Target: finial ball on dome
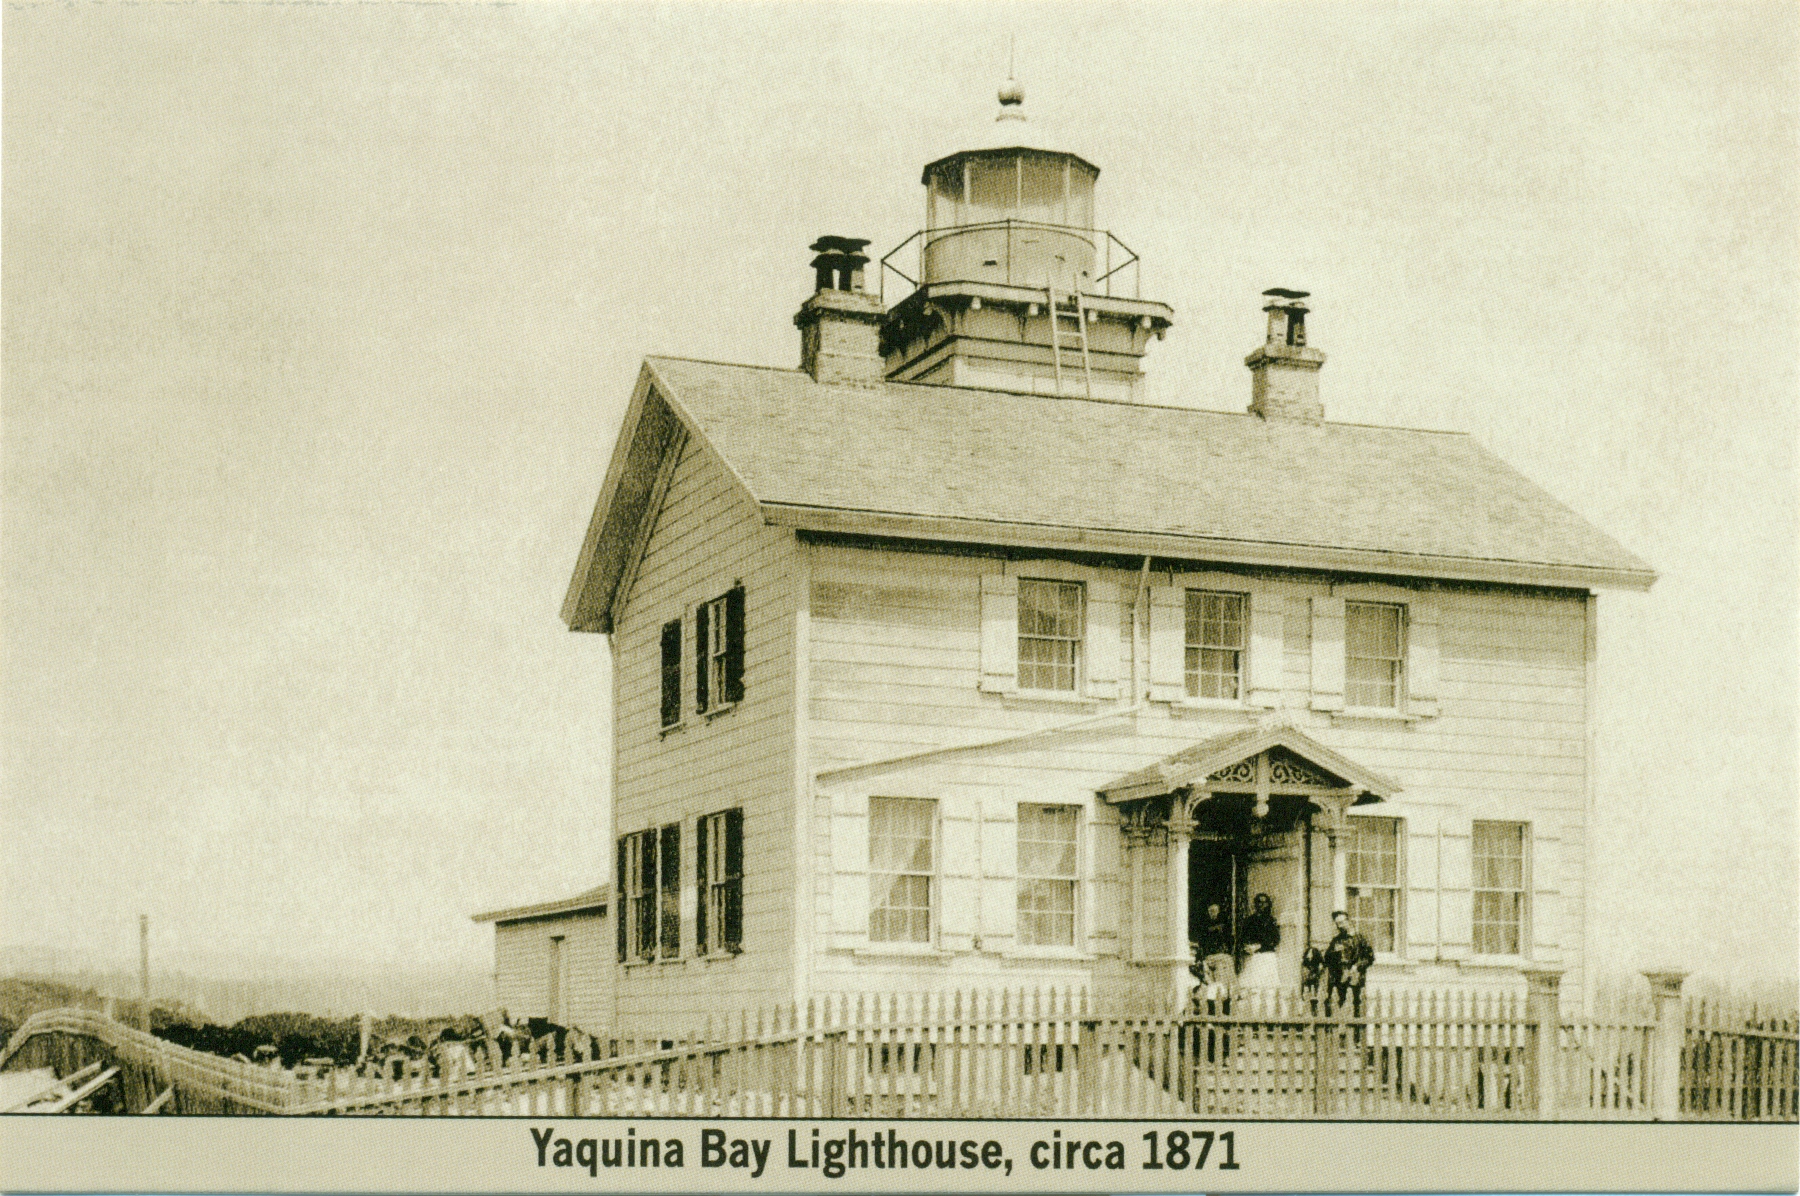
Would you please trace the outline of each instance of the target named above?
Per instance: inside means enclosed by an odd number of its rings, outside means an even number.
[[[998,100],[1001,105],[1008,106],[1021,105],[1024,98],[1024,92],[1022,86],[1010,78],[998,91]]]

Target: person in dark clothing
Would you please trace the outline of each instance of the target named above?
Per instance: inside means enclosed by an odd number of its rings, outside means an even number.
[[[1354,1016],[1360,1017],[1362,1012],[1362,996],[1368,967],[1375,962],[1375,954],[1367,938],[1353,929],[1347,911],[1337,910],[1331,915],[1337,932],[1326,948],[1324,962],[1329,979],[1332,1003],[1340,1011],[1349,1005]]]
[[[1231,975],[1208,975],[1207,963],[1220,955],[1230,960],[1233,949],[1231,929],[1218,904],[1214,903],[1207,906],[1205,921],[1193,943],[1194,961],[1190,971],[1200,983],[1229,983]]]
[[[1271,897],[1265,893],[1259,893],[1254,898],[1253,911],[1243,924],[1239,945],[1246,950],[1253,946],[1258,952],[1273,953],[1280,943],[1280,929],[1273,911]]]

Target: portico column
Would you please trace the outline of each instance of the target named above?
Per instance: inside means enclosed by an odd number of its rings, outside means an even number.
[[[1196,826],[1187,813],[1186,804],[1178,794],[1173,800],[1166,828],[1169,854],[1167,871],[1169,883],[1167,900],[1169,940],[1168,955],[1173,968],[1172,985],[1178,1008],[1184,1008],[1193,982],[1188,966],[1192,956],[1189,921],[1189,846]]]
[[[1326,831],[1331,857],[1332,885],[1332,912],[1347,909],[1347,891],[1348,855],[1343,849],[1342,839],[1343,831],[1340,827],[1333,826]]]

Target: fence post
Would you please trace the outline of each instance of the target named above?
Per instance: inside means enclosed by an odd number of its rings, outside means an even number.
[[[1651,1101],[1653,1117],[1661,1121],[1675,1121],[1680,1117],[1681,1061],[1685,1040],[1685,1023],[1680,989],[1687,972],[1675,970],[1646,970],[1642,973],[1650,983],[1655,1009],[1655,1025],[1651,1035]]]
[[[1535,1117],[1539,1120],[1554,1120],[1560,1092],[1559,1044],[1561,1024],[1559,985],[1563,969],[1559,967],[1540,966],[1520,969],[1527,982],[1527,1020],[1535,1024],[1535,1052],[1532,1061],[1536,1099]]]

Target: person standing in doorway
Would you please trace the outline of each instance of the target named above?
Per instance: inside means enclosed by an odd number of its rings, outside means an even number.
[[[1353,1016],[1360,1017],[1362,1013],[1362,997],[1368,968],[1375,960],[1374,951],[1367,938],[1354,930],[1346,911],[1338,910],[1331,915],[1337,931],[1325,951],[1325,964],[1329,979],[1332,1005],[1339,1010],[1350,1007]]]
[[[1280,928],[1273,911],[1272,899],[1265,893],[1257,893],[1254,899],[1252,913],[1243,923],[1240,939],[1243,961],[1239,976],[1240,986],[1249,989],[1270,989],[1280,985],[1275,953],[1280,941]]]

